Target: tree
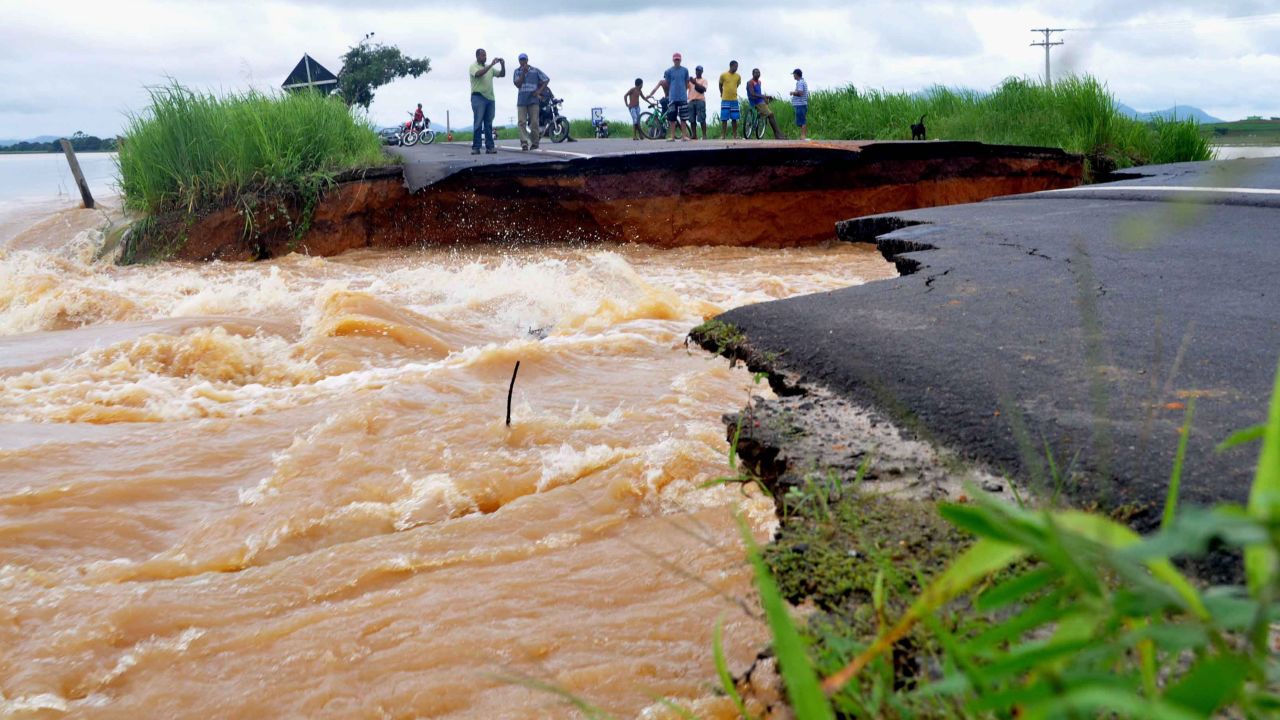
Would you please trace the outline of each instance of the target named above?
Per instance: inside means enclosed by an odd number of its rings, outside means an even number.
[[[342,56],[343,64],[338,76],[338,91],[348,106],[359,106],[367,110],[372,102],[374,90],[398,78],[409,76],[416,78],[430,71],[430,58],[419,59],[406,56],[397,47],[369,41],[374,33],[369,33],[357,45],[352,47]]]

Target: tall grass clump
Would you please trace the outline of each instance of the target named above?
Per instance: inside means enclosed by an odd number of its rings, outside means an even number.
[[[925,114],[930,139],[969,140],[991,143],[1057,147],[1087,156],[1092,169],[1099,171],[1152,163],[1207,160],[1213,155],[1195,120],[1143,122],[1123,115],[1105,85],[1091,76],[1067,76],[1049,86],[1019,78],[1007,79],[989,93],[936,86],[919,93],[860,90],[851,86],[835,90],[815,91],[811,94],[809,118],[811,137],[834,139],[909,140],[911,124]],[[780,100],[773,105],[785,133],[796,135],[791,105]]]
[[[117,159],[126,207],[151,214],[179,210],[191,213],[205,208],[241,203],[243,198],[263,193],[313,195],[343,170],[389,163],[373,127],[354,118],[341,100],[312,93],[270,95],[254,91],[219,96],[192,91],[176,83],[150,89],[151,106],[140,114],[131,116]]]

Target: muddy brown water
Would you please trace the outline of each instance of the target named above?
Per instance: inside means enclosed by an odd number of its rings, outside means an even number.
[[[620,716],[662,717],[657,698],[671,698],[709,717],[730,717],[733,710],[713,694],[712,629],[723,617],[730,664],[740,672],[768,639],[765,627],[742,608],[754,602],[734,515],[762,536],[770,532],[771,501],[707,482],[729,473],[721,416],[763,389],[745,372],[682,343],[691,325],[730,307],[892,276],[893,268],[867,247],[844,245],[788,250],[614,246],[356,252],[329,259],[295,256],[257,264],[163,264],[123,267],[92,261],[102,214],[64,209],[0,240],[0,674],[0,717],[564,717],[573,712],[560,698],[526,681],[551,683]],[[502,421],[514,361],[521,360],[511,428]]]

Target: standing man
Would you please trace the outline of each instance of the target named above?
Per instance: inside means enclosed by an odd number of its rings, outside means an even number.
[[[732,135],[736,137],[740,113],[738,95],[738,89],[742,79],[738,73],[738,62],[734,60],[729,63],[729,70],[719,76],[719,85],[721,100],[720,118],[721,122],[722,139],[726,138],[730,120],[732,120]]]
[[[483,139],[486,154],[496,154],[493,126],[496,104],[493,86],[493,78],[505,76],[505,61],[501,58],[496,58],[486,65],[487,54],[484,48],[475,50],[476,62],[470,66],[469,71],[471,90],[471,103],[473,111],[473,141],[471,155],[479,154]],[[493,70],[495,65],[499,66],[497,70]]]
[[[782,139],[776,120],[769,106],[770,97],[763,94],[760,78],[762,72],[757,68],[752,70],[752,78],[746,85],[748,102],[757,112],[763,118],[767,120],[774,134],[774,139]]]
[[[809,90],[801,69],[797,68],[792,72],[796,83],[794,90],[790,92],[790,99],[793,106],[796,126],[799,128],[801,141],[807,141],[807,114],[809,98]]]
[[[703,140],[707,139],[706,118],[706,102],[705,95],[708,84],[707,80],[703,77],[703,67],[699,65],[695,69],[695,77],[690,80],[688,93],[689,101],[689,124],[692,138],[696,140],[698,136],[698,124],[701,124]]]
[[[518,57],[519,67],[513,73],[513,82],[519,90],[517,100],[517,125],[519,129],[522,150],[538,150],[540,137],[540,122],[539,100],[549,81],[549,77],[536,67],[529,65],[527,53],[520,53]]]
[[[677,128],[684,127],[684,121],[687,114],[689,97],[688,91],[690,80],[688,69],[681,65],[682,59],[681,54],[677,52],[672,55],[673,66],[665,71],[663,77],[667,93],[670,103],[668,108],[669,134],[667,141],[674,141]],[[683,142],[688,139],[688,131],[685,127],[685,135],[681,138]]]

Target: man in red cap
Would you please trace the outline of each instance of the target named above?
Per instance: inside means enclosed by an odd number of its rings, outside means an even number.
[[[682,59],[681,54],[677,52],[672,55],[673,66],[665,71],[663,80],[670,103],[668,109],[669,132],[667,140],[674,141],[676,132],[678,127],[685,128],[685,133],[681,140],[687,140],[689,134],[684,122],[688,104],[688,87],[690,83],[689,70],[681,65]]]

